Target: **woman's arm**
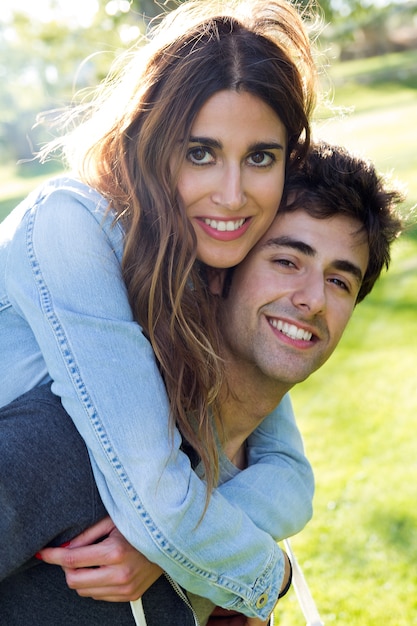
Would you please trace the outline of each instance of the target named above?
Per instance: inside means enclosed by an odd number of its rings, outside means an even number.
[[[253,465],[242,471],[222,461],[220,468],[220,481],[227,481],[220,488],[227,486],[226,494],[253,519],[257,519],[264,531],[280,533],[276,540],[286,537],[285,532],[297,532],[297,522],[303,523],[303,514],[307,517],[311,510],[311,500],[313,489],[313,479],[310,467],[304,455],[301,437],[296,425],[289,396],[286,396],[279,406],[255,432],[248,443],[247,454],[249,462],[260,463],[258,467]],[[68,585],[81,595],[111,601],[122,601],[133,600],[142,595],[154,573],[152,564],[129,544],[115,528],[111,520],[107,518],[72,541],[69,548],[50,548],[42,551],[42,556],[47,562],[64,566]],[[108,525],[110,536],[98,544],[94,542],[108,533]],[[252,480],[255,469],[259,478]],[[262,488],[268,480],[268,490]],[[235,482],[239,482],[238,489],[234,489]]]
[[[227,481],[219,489],[227,487],[225,496],[229,497],[253,519],[255,518],[265,531],[278,533],[277,541],[302,528],[297,528],[311,512],[311,501],[313,490],[313,478],[310,467],[304,455],[301,437],[296,425],[289,396],[285,396],[280,405],[251,436],[247,449],[248,461],[257,464],[240,471],[234,468],[235,476],[221,472],[220,481]],[[42,556],[47,562],[64,566],[68,585],[77,590],[79,595],[112,601],[122,601],[133,600],[142,595],[153,575],[155,566],[133,548],[115,528],[113,522],[108,519],[96,525],[72,541],[69,548],[50,548],[42,551]],[[93,543],[108,533],[108,538],[98,544]],[[268,490],[262,488],[268,480]],[[229,464],[226,469],[233,472]],[[252,480],[256,472],[257,478]]]
[[[231,502],[242,508],[257,526],[272,536],[277,542],[302,530],[312,516],[312,503],[314,492],[314,478],[311,466],[305,455],[301,436],[297,427],[289,395],[287,394],[276,409],[269,415],[249,437],[247,441],[247,457],[248,467],[242,471],[236,470],[235,476],[220,486],[219,491]]]
[[[53,548],[46,548],[38,553],[36,557],[48,563],[62,566],[66,576],[67,585],[81,596],[112,602],[124,602],[137,600],[156,581],[163,572],[161,568],[150,561],[128,543],[115,526],[110,517],[108,516],[73,539],[64,546]]]
[[[268,534],[260,530],[242,511],[228,503],[220,493],[214,493],[204,516],[205,486],[192,471],[187,456],[181,452],[179,432],[169,436],[169,411],[165,390],[150,346],[132,316],[120,267],[123,234],[120,228],[103,219],[104,209],[95,211],[100,196],[84,187],[80,190],[55,191],[39,203],[26,217],[15,236],[9,256],[7,283],[10,300],[15,309],[30,324],[53,382],[53,389],[74,421],[88,446],[97,483],[105,505],[116,525],[128,541],[185,587],[198,594],[209,595],[214,603],[265,619],[274,606],[283,576],[284,562],[282,553]]]

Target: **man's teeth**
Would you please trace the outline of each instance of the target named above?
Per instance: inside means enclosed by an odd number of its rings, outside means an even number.
[[[312,338],[312,333],[304,330],[292,324],[289,324],[280,320],[274,319],[270,319],[270,324],[284,334],[293,339],[308,341]]]
[[[224,232],[225,231],[234,231],[240,228],[245,222],[245,218],[237,220],[233,220],[225,221],[223,220],[219,221],[211,219],[206,218],[202,220],[207,224],[207,225],[216,230]]]

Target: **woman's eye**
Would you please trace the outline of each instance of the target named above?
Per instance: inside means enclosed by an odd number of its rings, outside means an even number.
[[[194,164],[199,165],[203,165],[211,163],[214,161],[214,157],[210,151],[206,148],[200,146],[189,149],[187,153],[187,160]]]
[[[267,167],[271,165],[276,161],[275,157],[272,153],[260,151],[252,154],[248,157],[248,161],[249,161],[251,165],[263,167]]]

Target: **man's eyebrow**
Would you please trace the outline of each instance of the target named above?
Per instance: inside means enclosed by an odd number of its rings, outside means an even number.
[[[248,146],[247,151],[252,152],[268,150],[272,150],[274,149],[284,151],[285,148],[283,144],[279,142],[271,140],[272,141],[262,141],[253,143]],[[203,145],[214,148],[220,149],[223,147],[221,142],[216,139],[211,137],[197,136],[189,136],[189,143],[193,143]]]
[[[289,236],[285,236],[276,237],[268,239],[261,247],[263,249],[278,247],[285,247],[294,249],[307,256],[313,257],[316,253],[315,249],[305,242],[300,240],[295,239]],[[356,282],[361,285],[363,278],[363,274],[359,266],[346,259],[336,259],[332,262],[332,266],[337,270],[347,272],[352,275]]]
[[[308,244],[300,240],[298,240],[284,234],[283,236],[271,238],[269,239],[261,246],[263,249],[277,247],[288,247],[299,251],[308,256],[314,256],[316,253],[315,249]]]
[[[359,285],[359,287],[362,283],[363,279],[363,275],[361,270],[358,266],[347,260],[337,259],[333,262],[333,266],[338,270],[350,273]]]

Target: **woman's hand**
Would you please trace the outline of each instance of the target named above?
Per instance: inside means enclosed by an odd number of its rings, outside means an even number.
[[[234,611],[230,611],[217,607],[211,615],[206,626],[266,626],[269,624],[269,620],[263,621],[256,618],[250,618]]]
[[[229,611],[220,607],[216,607],[212,613],[207,623],[207,626],[268,626],[270,620],[263,621],[257,618],[250,618],[234,611]],[[283,551],[284,557],[284,576],[281,588],[281,594],[284,590],[286,594],[287,587],[291,584],[292,574],[292,570],[289,558],[287,554]]]
[[[114,525],[111,519],[107,517],[74,539],[65,547],[43,549],[38,556],[44,561],[50,564],[60,565],[64,570],[68,586],[76,591],[81,596],[114,602],[125,602],[138,599],[159,577],[162,572],[161,568],[149,560],[129,544]]]

